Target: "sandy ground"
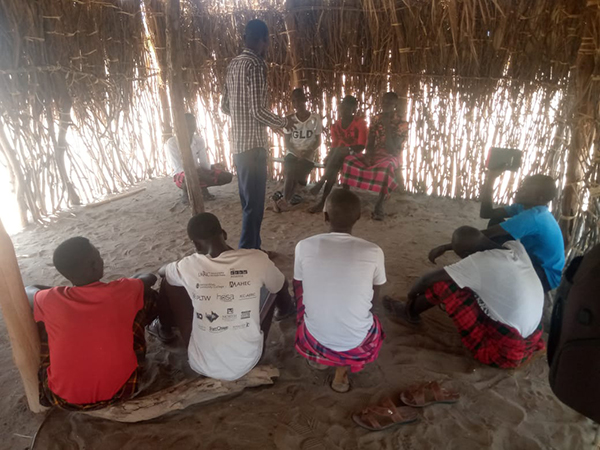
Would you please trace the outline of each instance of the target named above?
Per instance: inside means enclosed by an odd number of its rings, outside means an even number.
[[[596,428],[591,422],[561,404],[553,395],[547,383],[547,364],[544,357],[518,371],[504,371],[486,367],[474,362],[463,348],[449,318],[440,310],[429,311],[420,330],[394,323],[385,317],[381,304],[373,308],[382,320],[387,336],[378,360],[352,379],[352,389],[348,394],[335,394],[328,386],[333,373],[312,371],[293,349],[294,323],[290,320],[274,324],[269,335],[267,362],[279,367],[282,374],[274,386],[249,390],[236,397],[201,405],[146,423],[126,425],[61,411],[53,412],[39,433],[35,449],[289,449],[461,449],[566,449],[592,449]],[[51,265],[52,250],[65,238],[80,234],[91,239],[104,255],[107,281],[142,271],[155,271],[162,265],[192,252],[184,229],[191,212],[178,202],[179,195],[169,178],[142,183],[146,190],[133,196],[96,207],[85,207],[64,213],[48,227],[33,227],[13,237],[25,283],[61,284],[66,282]],[[383,294],[402,295],[419,275],[433,266],[425,259],[429,248],[446,241],[454,227],[468,223],[480,226],[477,202],[394,195],[387,206],[390,214],[382,224],[369,218],[376,197],[363,192],[363,219],[356,225],[355,234],[379,244],[385,252],[388,281]],[[381,432],[368,432],[354,425],[350,414],[389,395],[395,398],[402,389],[425,380],[440,380],[463,395],[458,405],[425,407],[420,422]],[[17,372],[12,362],[5,326],[0,322],[0,449],[26,450],[43,418],[28,412]],[[303,208],[279,215],[267,210],[263,226],[264,248],[281,253],[276,263],[290,280],[292,276],[294,246],[299,240],[327,230],[320,215],[310,215]],[[213,190],[218,200],[207,204],[207,210],[219,216],[234,246],[239,236],[241,212],[235,183]],[[150,338],[149,359],[160,370],[155,372],[156,383],[163,384],[178,377],[185,352],[166,349]],[[444,256],[441,263],[453,261],[453,256]]]

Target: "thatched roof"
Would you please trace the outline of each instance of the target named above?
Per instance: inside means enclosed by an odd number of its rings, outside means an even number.
[[[573,147],[571,136],[583,130],[587,134],[576,144],[577,157],[589,182],[597,182],[597,165],[592,156],[598,145],[599,116],[598,103],[600,68],[600,0],[564,0],[435,1],[423,0],[278,0],[183,0],[183,29],[185,44],[183,68],[188,108],[204,107],[216,138],[215,157],[227,162],[225,120],[218,109],[225,68],[239,50],[243,26],[255,16],[268,22],[273,38],[269,57],[272,107],[282,113],[288,110],[290,91],[296,81],[307,87],[314,108],[322,112],[328,124],[334,116],[332,101],[343,93],[355,93],[368,111],[388,86],[411,98],[411,145],[406,155],[408,190],[469,198],[478,196],[483,162],[489,145],[514,146],[527,151],[524,173],[541,171],[559,177],[564,187],[581,175],[572,173],[567,183],[568,148]],[[0,146],[21,185],[21,205],[36,219],[66,205],[69,177],[77,194],[87,201],[147,177],[165,173],[161,131],[170,134],[168,99],[164,91],[165,51],[164,0],[0,0],[0,117],[6,128],[0,127]],[[61,128],[66,129],[71,105],[72,137],[81,136],[81,148],[67,148],[66,178],[60,174]],[[597,184],[589,184],[576,194],[585,195]]]

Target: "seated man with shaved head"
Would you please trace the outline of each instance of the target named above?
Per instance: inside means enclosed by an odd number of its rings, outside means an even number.
[[[330,232],[310,237],[298,243],[295,250],[294,287],[298,310],[297,320],[296,349],[315,369],[326,369],[328,365],[337,368],[331,387],[337,392],[343,393],[349,390],[348,370],[354,372],[362,370],[366,364],[374,361],[378,356],[384,335],[379,320],[371,311],[373,303],[377,301],[380,288],[386,281],[383,250],[375,244],[352,235],[352,230],[361,215],[360,199],[352,192],[340,189],[333,191],[326,199],[324,217]]]
[[[515,203],[509,206],[497,208],[493,208],[492,196],[494,181],[501,174],[500,170],[488,171],[488,176],[481,193],[481,203],[480,218],[491,219],[487,230],[482,231],[484,235],[493,240],[500,243],[510,240],[519,240],[525,248],[542,283],[545,293],[557,287],[560,282],[562,270],[565,262],[564,245],[562,233],[557,222],[547,206],[556,196],[556,188],[554,180],[548,176],[540,174],[529,176],[524,179],[515,196]],[[451,243],[434,248],[429,254],[429,258],[432,262],[447,251],[452,249]]]
[[[395,316],[415,325],[420,324],[421,314],[437,305],[442,305],[455,324],[463,343],[472,353],[475,359],[484,364],[501,368],[515,368],[529,360],[536,351],[544,348],[541,323],[544,300],[543,288],[525,248],[519,241],[508,241],[501,245],[489,239],[477,229],[465,226],[457,229],[452,236],[452,250],[463,260],[420,277],[408,294],[408,303],[402,303],[385,296],[383,305]]]

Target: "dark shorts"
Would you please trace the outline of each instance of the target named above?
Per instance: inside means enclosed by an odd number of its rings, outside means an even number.
[[[286,177],[290,176],[294,178],[297,182],[303,186],[306,186],[308,177],[315,166],[314,162],[307,160],[303,158],[299,158],[293,154],[289,153],[284,157],[284,171]]]

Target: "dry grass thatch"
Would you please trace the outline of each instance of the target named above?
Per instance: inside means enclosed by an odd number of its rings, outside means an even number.
[[[600,4],[599,0],[409,1],[385,0],[183,0],[182,30],[185,38],[183,69],[188,109],[205,109],[214,138],[214,159],[228,162],[226,120],[218,109],[226,65],[240,51],[243,26],[251,17],[264,19],[273,34],[269,58],[272,108],[280,113],[288,112],[290,90],[299,82],[309,90],[313,109],[324,115],[326,128],[334,120],[336,98],[351,92],[361,99],[361,108],[369,115],[383,92],[393,89],[410,99],[411,140],[405,155],[407,189],[411,191],[476,199],[489,145],[524,148],[527,161],[520,173],[508,175],[503,184],[513,186],[523,173],[542,172],[556,176],[565,192],[557,216],[563,215],[564,230],[589,243],[597,239],[598,197],[600,58]],[[77,200],[88,201],[148,177],[166,173],[160,138],[170,134],[169,100],[165,89],[165,6],[163,0],[90,0],[39,2],[32,0],[1,0],[0,5],[0,119],[0,148],[13,175],[22,210],[37,219]],[[65,134],[81,137],[82,148],[67,147]],[[580,210],[587,201],[590,206],[583,214]]]

